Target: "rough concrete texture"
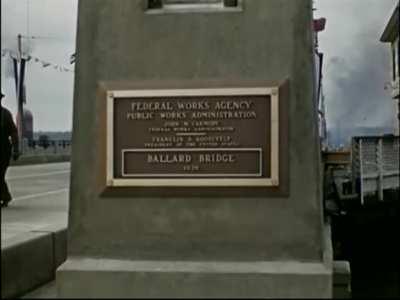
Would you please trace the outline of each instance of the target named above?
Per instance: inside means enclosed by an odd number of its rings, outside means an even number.
[[[287,261],[322,262],[323,248],[322,214],[317,123],[317,109],[313,100],[314,79],[312,21],[312,5],[310,0],[244,0],[242,12],[234,12],[171,14],[149,14],[144,11],[147,1],[121,0],[117,1],[100,0],[96,1],[79,1],[76,78],[74,104],[74,126],[69,226],[69,256],[98,257],[127,260],[206,261],[228,262],[237,261]],[[96,188],[96,176],[100,171],[100,117],[96,112],[102,101],[96,94],[101,82],[169,81],[196,82],[211,79],[222,79],[226,81],[268,81],[277,82],[289,79],[290,89],[289,108],[289,197],[266,197],[261,194],[257,197],[225,197],[217,193],[203,198],[201,192],[184,197],[142,197],[132,194],[125,197],[101,197]],[[60,279],[73,277],[62,273],[74,271],[61,269]],[[293,278],[288,278],[286,289],[294,285]],[[60,287],[64,292],[63,284],[68,285],[69,280],[60,280]]]
[[[56,270],[59,265],[65,261],[66,257],[66,230],[65,228],[48,228],[47,230],[35,231],[19,235],[9,239],[2,241],[1,256],[1,298],[14,298],[22,295],[54,279]],[[55,243],[62,243],[57,245]]]
[[[81,296],[83,297],[80,291],[82,290],[87,291],[79,286],[85,284],[86,286],[87,282],[83,283],[80,276],[79,279],[80,283],[73,282],[77,277],[75,276],[79,270],[84,271],[87,276],[89,281],[96,277],[95,272],[103,272],[106,270],[100,270],[99,265],[108,266],[108,271],[113,271],[110,273],[119,272],[121,277],[124,272],[127,276],[131,275],[132,283],[137,287],[137,281],[132,279],[139,274],[130,274],[128,265],[134,271],[142,272],[146,270],[143,266],[147,266],[147,271],[149,272],[153,271],[156,266],[156,270],[160,270],[160,266],[168,267],[168,263],[171,267],[174,262],[164,262],[160,264],[157,262],[138,262],[110,260],[104,262],[93,259],[83,259],[81,258],[76,260],[69,260],[68,264],[64,265],[62,269],[67,269],[69,268],[76,273],[67,273],[69,272],[57,273],[60,281],[63,275],[68,278],[68,276],[73,276],[72,281],[65,278],[62,280],[67,280],[69,286],[74,286],[73,291],[76,297]],[[347,262],[339,261],[334,261],[333,292],[333,299],[351,299],[350,278],[344,282],[341,275],[344,273],[348,274],[349,268]],[[57,298],[57,291],[56,282],[55,280],[23,296],[22,298],[31,299]],[[102,286],[101,292],[98,290],[96,295],[96,290],[91,290],[85,294],[85,297],[90,298],[103,298],[109,295],[109,297],[117,297],[115,292],[116,288],[114,280],[120,280],[112,277],[112,280],[107,280],[103,283],[109,287]],[[295,262],[291,267],[288,263],[286,266],[286,271],[293,270],[296,265],[307,276],[313,276],[320,272],[325,278],[330,275],[326,273],[326,270],[321,270],[319,265],[311,264],[300,264]],[[202,273],[215,269],[215,263],[207,264],[201,266],[197,263],[188,263],[186,269],[188,270],[191,264],[193,266],[197,265]],[[303,289],[301,292],[304,298],[310,298],[317,293],[319,288],[325,289],[326,285],[322,285],[314,286],[315,282],[310,289],[311,291],[306,295]],[[143,285],[141,288],[141,297],[152,295],[156,298],[156,292],[152,289],[143,290]],[[286,291],[286,297],[290,297],[289,293],[295,297],[300,298],[298,291],[294,290],[295,291]],[[266,265],[263,261],[260,265],[253,266],[253,272],[263,270],[262,265]],[[211,295],[207,291],[203,290],[200,292],[204,295]],[[84,264],[73,268],[74,264],[84,262]],[[142,267],[140,268],[132,268],[135,264]],[[331,295],[329,291],[325,291],[327,295]],[[164,297],[160,293],[157,298]],[[119,296],[122,297],[127,297],[127,294]],[[283,273],[283,268],[281,268],[279,272]],[[238,293],[231,297],[238,297]],[[221,270],[223,269],[224,264],[221,264]],[[60,289],[65,289],[65,286],[61,286]],[[272,267],[274,263],[270,263],[269,266]],[[316,279],[319,284],[320,277]],[[268,268],[264,268],[265,274]],[[275,263],[275,267],[280,264]],[[149,267],[153,265],[153,270]],[[59,292],[63,295],[63,290]],[[134,293],[132,293],[131,297],[134,297]],[[260,297],[265,297],[265,295],[261,295]],[[186,297],[190,297],[187,293]],[[229,264],[224,265],[229,266]]]
[[[53,247],[52,252],[53,250],[53,267],[54,271],[59,266],[66,260],[67,254],[67,230],[65,227],[55,226],[51,226],[49,227],[36,232],[46,233],[51,234],[52,238]]]
[[[74,144],[72,162],[70,221],[70,253],[81,255],[101,255],[132,258],[168,258],[240,260],[266,259],[270,260],[285,259],[320,260],[322,253],[320,178],[318,172],[319,163],[316,110],[313,103],[313,66],[311,24],[311,1],[298,0],[244,1],[243,12],[235,13],[147,15],[142,8],[143,1],[100,1],[81,1],[79,8],[78,53],[74,107]],[[95,188],[95,178],[98,154],[97,139],[99,125],[96,110],[96,103],[102,100],[96,98],[96,90],[100,80],[127,81],[165,79],[199,80],[210,78],[235,78],[274,81],[291,79],[290,116],[290,196],[281,198],[203,198],[200,194],[185,198],[152,198],[124,197],[114,198],[100,197]]]
[[[351,276],[350,263],[347,261],[333,261],[333,297],[339,299],[351,299]]]
[[[316,263],[280,262],[187,262],[133,261],[73,258],[62,266],[63,272],[57,273],[57,279],[66,283],[59,286],[59,294],[74,298],[78,297],[89,298],[130,298],[134,297],[145,298],[253,298],[311,298],[330,297],[330,288],[325,284],[330,275],[327,269]]]
[[[347,261],[335,261],[333,264],[333,271],[334,281],[336,285],[350,285],[351,277],[350,263]]]
[[[54,280],[22,296],[21,299],[53,299],[57,298],[56,283],[57,282]]]

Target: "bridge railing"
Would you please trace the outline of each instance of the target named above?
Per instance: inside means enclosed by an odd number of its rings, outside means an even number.
[[[360,195],[361,203],[364,204],[365,197],[372,194],[376,194],[379,201],[384,201],[384,190],[399,189],[399,136],[365,136],[363,137],[353,137],[352,142],[352,173],[354,185]]]
[[[30,141],[24,140],[21,149],[21,155],[25,156],[48,155],[57,154],[67,155],[71,153],[71,140],[50,140],[46,141],[34,140]]]

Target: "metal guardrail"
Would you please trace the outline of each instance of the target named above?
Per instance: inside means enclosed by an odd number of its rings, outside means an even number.
[[[25,140],[22,145],[21,150],[21,154],[24,156],[48,155],[57,154],[67,155],[71,153],[71,140],[49,140],[45,142],[37,140],[33,140],[29,142]]]

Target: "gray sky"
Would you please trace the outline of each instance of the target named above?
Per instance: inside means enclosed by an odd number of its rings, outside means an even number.
[[[17,33],[47,38],[31,40],[23,39],[23,48],[32,55],[46,61],[72,69],[75,67],[69,63],[70,55],[74,53],[75,49],[76,22],[77,10],[77,0],[1,0],[1,47],[14,50],[17,48]],[[34,130],[68,131],[72,129],[72,106],[74,73],[68,72],[61,72],[51,67],[43,68],[40,63],[36,63],[32,60],[28,63],[26,77],[27,101],[26,107],[32,111],[34,118]],[[16,112],[16,96],[11,59],[7,56],[1,59],[1,85],[6,97],[2,103],[14,113]]]
[[[393,104],[389,91],[384,90],[385,83],[390,81],[390,54],[388,46],[379,42],[382,31],[392,12],[397,0],[315,0],[316,17],[327,17],[327,25],[325,31],[320,34],[320,50],[325,53],[324,76],[324,90],[326,97],[328,127],[338,126],[390,126],[394,123]],[[1,0],[1,48],[16,49],[16,38],[18,33],[48,38],[28,41],[23,41],[25,49],[40,59],[73,69],[68,60],[75,48],[77,0]],[[56,71],[51,67],[43,68],[41,64],[32,61],[28,64],[27,75],[27,107],[32,111],[35,121],[34,130],[72,130],[72,120],[73,73]],[[8,96],[4,103],[14,114],[16,110],[16,100],[14,82],[12,76],[11,59],[6,56],[1,60],[1,83],[3,92]]]
[[[379,40],[398,0],[316,0],[316,17],[327,17],[327,22],[325,31],[319,34],[320,49],[324,54],[324,90],[326,98],[327,119],[328,127],[341,126],[345,127],[358,126],[394,126],[394,102],[391,98],[390,91],[384,89],[386,83],[390,81],[391,64],[390,47]]]

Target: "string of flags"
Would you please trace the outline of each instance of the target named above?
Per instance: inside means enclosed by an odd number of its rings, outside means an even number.
[[[32,62],[40,64],[43,68],[52,68],[60,72],[69,72],[74,73],[74,70],[73,70],[61,65],[52,63],[47,61],[45,61],[37,57],[27,54],[23,53],[22,58],[24,58],[27,62],[32,61]],[[1,57],[4,58],[10,57],[11,58],[16,58],[17,56],[15,52],[9,49],[1,49]]]

